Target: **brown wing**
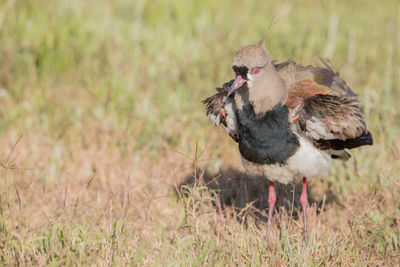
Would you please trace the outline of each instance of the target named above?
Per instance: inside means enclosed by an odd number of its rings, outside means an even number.
[[[329,89],[330,88],[323,85],[322,85],[311,79],[305,79],[299,81],[291,86],[290,89],[288,93],[288,98],[286,104],[290,109],[295,109],[300,103],[309,98],[316,95],[328,95],[334,93]]]
[[[314,67],[310,65],[306,66],[303,66],[290,59],[282,63],[272,62],[278,73],[285,81],[290,90],[290,91],[295,88],[300,89],[308,89],[312,86],[314,90],[322,86],[329,90],[331,95],[332,94],[358,97],[357,96],[340,76],[339,71],[335,70],[329,60],[318,58],[320,67]],[[308,80],[304,86],[292,86],[298,83],[302,83],[306,80]]]
[[[342,96],[324,95],[317,94],[316,95],[304,100],[298,112],[299,116],[299,123],[302,130],[304,132],[310,137],[316,140],[324,139],[325,140],[331,140],[335,139],[344,140],[355,138],[367,132],[362,110],[357,99]]]
[[[231,81],[224,83],[222,87],[217,87],[216,89],[218,92],[212,96],[207,98],[206,99],[201,102],[206,105],[206,114],[207,116],[212,115],[217,116],[220,114],[224,98],[228,93],[231,86],[234,80],[231,80]]]
[[[205,99],[201,102],[206,105],[206,113],[211,123],[215,123],[217,127],[221,125],[224,129],[232,138],[236,142],[238,142],[238,136],[237,123],[234,109],[233,100],[233,96],[231,96],[226,100],[224,109],[225,113],[223,116],[221,113],[222,105],[227,95],[234,80],[225,83],[222,87],[216,88],[218,92],[212,96]]]
[[[326,66],[325,68],[308,66],[304,67],[290,60],[290,61],[276,65],[278,72],[289,85],[289,90],[286,104],[298,117],[300,128],[304,134],[314,141],[315,144],[324,149],[336,149],[353,148],[361,145],[372,144],[372,138],[369,132],[367,131],[362,108],[357,96],[339,75],[339,73],[334,71],[329,62],[323,61]]]

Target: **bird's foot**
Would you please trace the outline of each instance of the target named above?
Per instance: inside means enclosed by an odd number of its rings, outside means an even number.
[[[271,223],[273,215],[274,208],[276,200],[276,196],[274,186],[274,182],[269,182],[269,186],[268,201],[269,206],[268,217],[268,222],[266,235],[265,239],[266,243],[266,247],[268,247],[269,235],[270,233]]]

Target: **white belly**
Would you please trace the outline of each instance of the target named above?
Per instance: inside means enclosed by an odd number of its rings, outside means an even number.
[[[250,173],[265,176],[268,180],[281,183],[286,184],[303,177],[311,178],[318,176],[328,175],[332,162],[331,156],[327,153],[314,147],[308,140],[302,137],[299,137],[300,146],[293,156],[290,157],[285,164],[273,164],[269,165],[267,164],[263,165],[250,162],[241,157],[243,165]]]

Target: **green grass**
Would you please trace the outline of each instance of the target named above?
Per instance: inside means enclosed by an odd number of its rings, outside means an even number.
[[[400,250],[400,109],[397,102],[400,97],[400,5],[397,0],[377,1],[201,1],[89,0],[85,1],[3,0],[0,4],[0,265],[108,265],[169,266],[318,265],[399,265]],[[304,64],[312,64],[315,56],[329,57],[362,100],[375,145],[352,151],[353,158],[347,163],[336,162],[329,176],[311,181],[310,240],[305,244],[301,235],[301,221],[290,215],[290,188],[281,187],[281,207],[274,222],[269,247],[265,248],[263,240],[266,227],[264,219],[267,191],[264,180],[249,180],[241,166],[236,145],[219,129],[209,126],[200,101],[214,92],[213,88],[232,78],[231,62],[234,52],[243,45],[255,43],[264,37],[269,24],[274,18],[277,22],[267,34],[266,46],[274,59],[285,60],[290,57]],[[191,183],[193,176],[198,177],[196,184]],[[177,197],[175,190],[181,188]]]

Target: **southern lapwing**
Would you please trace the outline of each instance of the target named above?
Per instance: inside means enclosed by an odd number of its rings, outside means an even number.
[[[235,80],[225,83],[222,88],[217,88],[218,93],[202,101],[206,106],[206,113],[212,122],[223,127],[238,145],[243,165],[251,173],[265,176],[269,181],[269,207],[266,240],[268,241],[272,216],[276,200],[274,182],[286,184],[303,178],[302,193],[300,199],[303,211],[304,223],[304,235],[307,240],[307,222],[306,209],[308,204],[306,183],[307,178],[328,175],[333,159],[347,160],[351,156],[344,150],[373,144],[371,133],[367,130],[363,110],[357,96],[333,68],[328,60],[319,59],[324,67],[303,66],[291,60],[280,63],[271,60],[269,53],[259,44],[246,46],[238,50],[234,57],[232,66],[236,76]]]

